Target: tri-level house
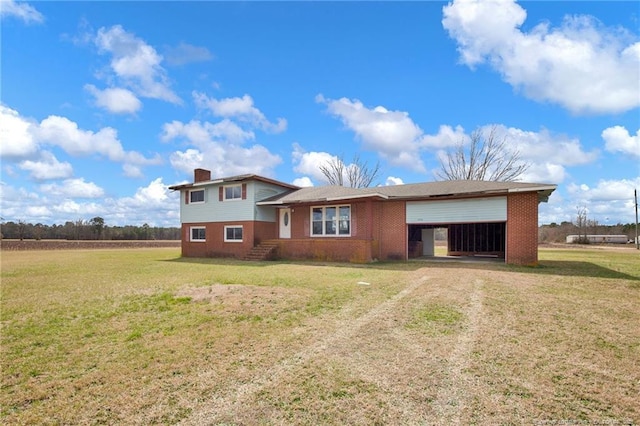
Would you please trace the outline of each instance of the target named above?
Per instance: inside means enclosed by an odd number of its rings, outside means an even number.
[[[194,182],[170,187],[181,192],[180,212],[182,228],[182,255],[186,257],[233,257],[251,259],[274,257],[285,259],[306,259],[363,262],[378,260],[407,260],[411,257],[434,256],[434,233],[436,228],[448,228],[447,250],[449,255],[476,255],[499,257],[512,264],[536,264],[538,260],[538,203],[547,201],[557,185],[531,183],[475,181],[445,181],[358,189],[338,186],[327,186],[303,188],[253,174],[213,179],[209,170],[195,169]]]

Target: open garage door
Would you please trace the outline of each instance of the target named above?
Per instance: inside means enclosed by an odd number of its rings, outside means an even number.
[[[507,197],[486,197],[482,198],[452,200],[407,202],[406,213],[406,222],[408,226],[409,257],[427,256],[432,255],[434,242],[432,230],[438,228],[447,228],[447,256],[482,256],[504,258],[506,243]]]

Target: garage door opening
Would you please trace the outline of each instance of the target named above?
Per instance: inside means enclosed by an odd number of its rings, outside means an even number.
[[[505,259],[506,222],[490,222],[488,223],[442,224],[435,225],[421,224],[408,224],[408,252],[410,258],[434,258],[469,257]]]

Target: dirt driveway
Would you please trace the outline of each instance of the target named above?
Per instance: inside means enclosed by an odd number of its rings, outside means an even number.
[[[333,424],[513,424],[588,419],[629,422],[639,415],[632,398],[638,389],[638,373],[629,361],[619,360],[614,365],[584,344],[592,337],[593,325],[565,324],[557,320],[558,315],[579,311],[594,300],[574,300],[571,308],[566,298],[554,298],[533,274],[476,269],[462,271],[453,264],[415,270],[406,286],[385,301],[363,311],[354,303],[326,318],[316,318],[294,333],[302,348],[292,351],[284,347],[268,348],[276,362],[239,381],[233,382],[197,407],[183,424],[306,424],[320,422]],[[584,335],[567,336],[568,327],[582,328]],[[582,382],[588,375],[589,383]],[[364,286],[376,283],[359,283]]]

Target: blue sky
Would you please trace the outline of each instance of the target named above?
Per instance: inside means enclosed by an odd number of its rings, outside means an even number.
[[[102,216],[107,225],[179,226],[179,200],[167,187],[192,180],[194,167],[209,168],[215,177],[254,173],[303,186],[324,184],[318,166],[335,155],[350,161],[356,153],[371,164],[379,160],[383,171],[377,185],[434,181],[443,152],[477,132],[494,127],[530,167],[521,180],[559,185],[547,204],[540,205],[540,223],[574,221],[578,207],[586,207],[589,218],[605,224],[634,222],[633,189],[640,189],[640,10],[637,2],[515,2],[511,1],[393,2],[24,2],[1,0],[1,68],[0,119],[1,199],[3,220],[51,224]]]

